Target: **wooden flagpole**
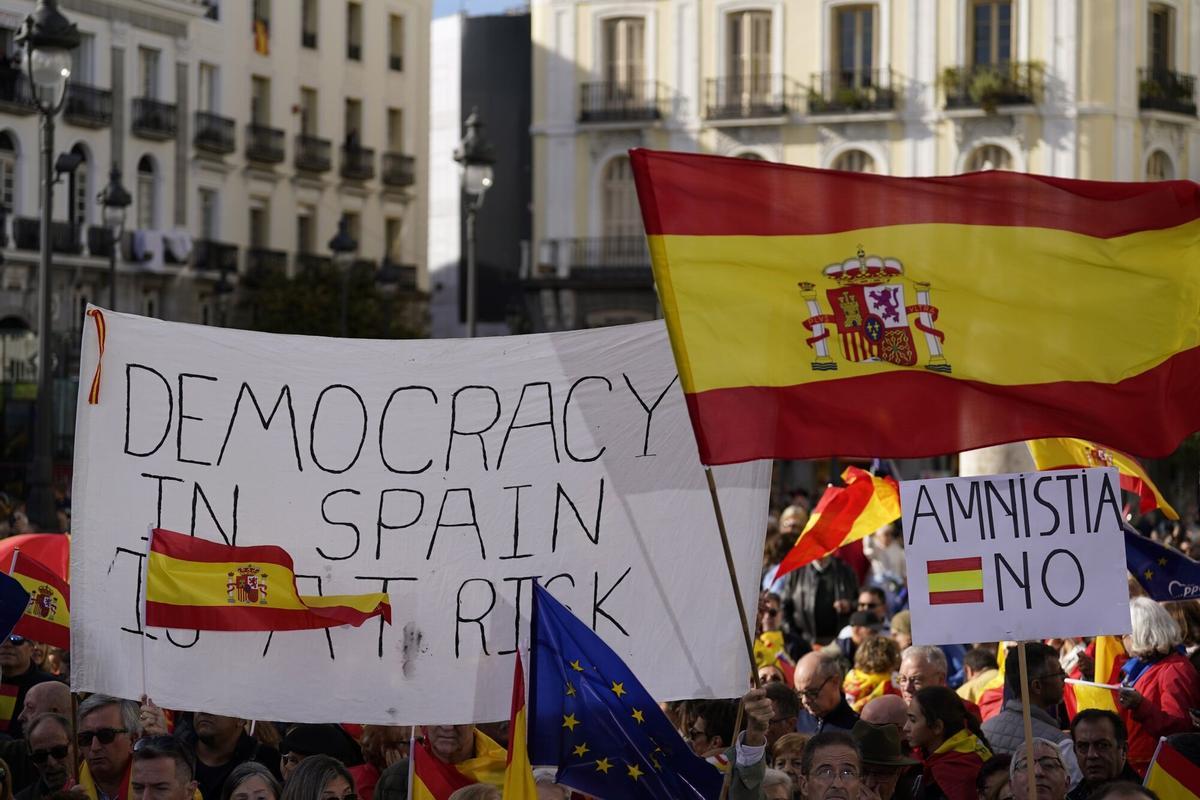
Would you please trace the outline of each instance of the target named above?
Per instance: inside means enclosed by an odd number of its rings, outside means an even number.
[[[1029,687],[1029,681],[1025,642],[1018,642],[1018,656],[1024,737],[1025,737],[1026,763],[1027,800],[1036,800],[1037,794],[1034,772],[1035,768],[1035,760]]]
[[[726,527],[720,504],[714,477],[711,468],[706,466],[705,473],[717,523],[726,564],[732,587],[737,611],[743,634],[744,643],[750,667],[751,685],[757,689],[762,687],[755,666],[752,634],[750,630],[733,560]],[[729,769],[724,776],[720,800],[727,799],[736,765],[736,744],[730,743],[734,750],[734,757],[731,761]],[[742,726],[744,706],[740,701],[734,728],[735,742],[737,733]]]

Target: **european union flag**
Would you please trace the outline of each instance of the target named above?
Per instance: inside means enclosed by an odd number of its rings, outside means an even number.
[[[529,751],[533,765],[557,765],[559,783],[601,798],[657,798],[675,800],[718,797],[723,778],[716,768],[694,754],[631,671],[601,639],[539,585],[534,586],[531,645]]]
[[[1189,558],[1178,551],[1160,544],[1140,534],[1128,524],[1124,524],[1127,567],[1150,597],[1156,601],[1200,599],[1200,563]]]
[[[0,637],[1,641],[10,634],[27,609],[30,597],[29,593],[18,580],[7,574],[0,573],[0,629],[3,633]]]

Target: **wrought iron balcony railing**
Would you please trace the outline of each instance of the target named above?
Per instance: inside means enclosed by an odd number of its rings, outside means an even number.
[[[340,173],[343,178],[350,180],[368,180],[374,177],[375,173],[374,159],[375,155],[374,149],[357,146],[342,146],[341,151],[341,160]]]
[[[63,113],[66,120],[81,127],[102,128],[111,124],[113,112],[112,91],[70,81],[67,87],[67,94]]]
[[[382,159],[381,180],[387,186],[402,188],[414,185],[416,180],[416,160],[414,156],[396,152],[383,152]]]
[[[942,72],[942,83],[946,98],[946,109],[958,109],[979,108],[991,113],[1001,106],[1036,104],[1041,89],[1042,66],[1034,62],[1006,62],[997,64],[984,64],[948,68]]]
[[[284,131],[264,125],[250,124],[246,128],[245,154],[249,160],[267,164],[273,164],[282,163],[285,159]]]
[[[890,68],[872,70],[838,71],[812,74],[808,95],[808,114],[821,114],[874,112],[895,110],[896,94],[892,87],[892,74]]]
[[[297,169],[317,173],[322,173],[331,169],[332,163],[332,146],[330,140],[304,134],[296,135],[295,141],[294,162]]]
[[[235,149],[235,120],[205,111],[197,111],[194,116],[195,129],[193,143],[197,149],[220,155],[232,153]]]
[[[797,105],[795,84],[783,75],[757,75],[743,76],[735,76],[706,80],[705,117],[711,120],[766,118],[783,117],[795,110]]]
[[[664,92],[657,81],[646,81],[618,82],[594,82],[581,84],[579,121],[586,123],[617,122],[651,122],[661,119]]]
[[[1152,109],[1173,112],[1193,116],[1197,116],[1197,107],[1195,90],[1196,76],[1163,69],[1151,68],[1140,68],[1139,73],[1139,108],[1144,109]]]
[[[177,109],[175,105],[150,98],[134,98],[132,102],[132,132],[143,138],[161,140],[175,138],[177,131]]]

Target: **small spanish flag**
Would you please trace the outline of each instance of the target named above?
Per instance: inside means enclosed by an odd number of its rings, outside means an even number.
[[[4,684],[0,686],[0,732],[7,733],[11,725],[13,719],[19,687],[12,684]]]
[[[1200,766],[1187,759],[1167,742],[1165,736],[1160,740],[1145,778],[1144,785],[1156,793],[1160,800],[1197,800],[1200,796]]]
[[[152,533],[146,588],[146,624],[157,627],[228,631],[264,631],[318,629],[347,624],[357,626],[378,615],[391,624],[391,610],[387,593],[352,595],[300,596],[297,591],[292,559],[284,549],[276,546],[231,546],[156,528]]]
[[[953,558],[927,561],[927,570],[929,589],[929,604],[934,605],[976,603],[982,603],[984,599],[982,557]]]
[[[1140,499],[1139,511],[1143,514],[1158,507],[1168,519],[1178,520],[1179,516],[1175,509],[1167,502],[1151,479],[1136,459],[1117,450],[1080,439],[1070,438],[1028,440],[1027,445],[1038,470],[1046,470],[1096,467],[1115,467],[1119,471],[1121,489],[1139,495]]]
[[[537,792],[528,750],[527,737],[527,717],[523,666],[519,652],[515,662],[507,757],[503,788],[503,800],[537,800]]]
[[[841,475],[846,487],[830,486],[822,496],[792,549],[786,555],[776,571],[776,579],[796,569],[831,553],[839,547],[857,541],[901,516],[898,487],[894,479],[887,477],[879,478],[860,468],[851,466],[846,468]]]
[[[254,46],[255,52],[264,56],[269,55],[269,32],[266,20],[256,18],[253,24]]]
[[[12,632],[30,639],[64,649],[70,649],[69,585],[64,578],[45,565],[17,549],[12,559],[10,573],[29,593],[30,597],[24,613]]]

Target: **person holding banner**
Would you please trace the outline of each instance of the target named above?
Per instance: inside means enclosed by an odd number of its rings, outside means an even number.
[[[976,800],[975,782],[979,771],[992,754],[982,734],[971,730],[974,722],[953,690],[943,686],[932,686],[918,690],[909,703],[905,732],[909,741],[920,756],[923,764],[922,776],[917,791],[916,800]]]
[[[1140,775],[1144,775],[1160,736],[1193,731],[1193,726],[1188,713],[1189,708],[1200,707],[1200,676],[1184,654],[1181,628],[1164,607],[1149,598],[1137,597],[1130,600],[1132,633],[1123,638],[1124,646],[1131,657],[1122,667],[1121,688],[1116,697],[1129,732],[1129,762]]]

